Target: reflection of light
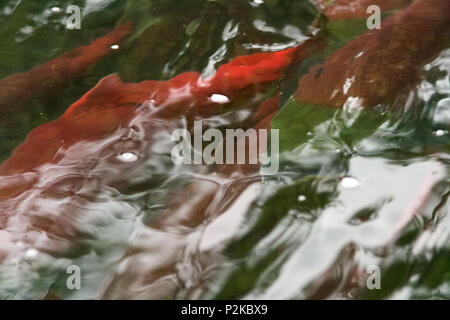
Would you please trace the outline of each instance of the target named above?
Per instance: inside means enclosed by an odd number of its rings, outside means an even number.
[[[85,4],[85,6],[83,10],[83,16],[87,15],[89,13],[103,10],[105,8],[113,1],[110,0],[87,0]]]
[[[50,8],[50,11],[54,13],[58,13],[61,12],[61,8],[57,7],[54,7]]]
[[[254,0],[250,3],[254,5],[259,5],[264,3],[264,0]]]
[[[364,54],[364,51],[362,51],[353,57],[355,58],[353,59],[356,59],[360,57]]]
[[[227,96],[220,94],[212,94],[210,98],[211,101],[217,103],[222,104],[230,102],[230,100]]]
[[[360,184],[358,180],[352,177],[345,177],[341,179],[340,184],[343,188],[345,188],[349,189],[358,187]]]
[[[115,44],[111,46],[111,49],[116,50],[120,48],[119,45]]]
[[[226,41],[233,38],[237,35],[239,27],[239,24],[234,24],[233,21],[228,21],[223,31],[222,36],[222,40],[225,41]]]
[[[39,254],[38,250],[34,249],[35,248],[30,248],[29,250],[28,248],[24,254],[24,257],[31,260],[37,258]]]
[[[276,29],[270,26],[268,26],[266,22],[258,19],[253,21],[253,25],[256,26],[254,27],[261,31],[266,32],[276,33]]]
[[[435,136],[439,137],[444,136],[447,132],[444,130],[438,129],[440,130],[436,130],[434,133]]]
[[[301,202],[305,201],[306,200],[306,196],[302,195],[299,195],[298,197],[298,201]]]
[[[133,153],[129,152],[125,152],[117,156],[117,159],[124,162],[133,162],[137,160],[139,158]]]
[[[351,77],[353,78],[347,78],[345,83],[343,87],[343,90],[344,94],[347,94],[352,84],[355,80],[355,77]]]
[[[447,98],[440,100],[437,105],[437,107],[434,113],[433,120],[434,124],[442,127],[446,127],[450,126],[450,98]]]
[[[33,27],[29,26],[26,26],[20,29],[20,30],[23,34],[28,35],[32,34],[34,30]]]
[[[282,28],[284,29],[278,30],[273,27],[268,25],[265,21],[257,19],[253,21],[253,23],[254,27],[259,30],[263,32],[275,33],[276,34],[281,34],[291,39],[293,39],[299,42],[301,42],[307,39],[308,39],[308,37],[304,35],[300,29],[296,27],[291,25],[287,25]]]

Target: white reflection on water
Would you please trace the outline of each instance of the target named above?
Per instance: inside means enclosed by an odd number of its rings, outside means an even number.
[[[433,187],[439,182],[446,178],[446,170],[440,163],[433,161],[428,161],[413,163],[407,166],[398,166],[381,159],[367,159],[358,157],[351,160],[349,174],[363,178],[365,182],[361,188],[342,190],[332,205],[325,209],[320,217],[315,223],[308,237],[289,257],[281,269],[278,277],[261,295],[250,294],[249,298],[277,299],[305,298],[304,288],[315,279],[320,279],[335,262],[342,251],[350,245],[370,249],[380,248],[390,243],[399,235],[399,231],[413,219],[430,200],[437,204],[441,199],[433,196]],[[370,206],[379,206],[375,218],[357,226],[352,226],[348,222],[355,214]]]

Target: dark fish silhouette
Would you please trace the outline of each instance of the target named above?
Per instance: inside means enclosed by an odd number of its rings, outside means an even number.
[[[63,54],[56,58],[26,72],[12,75],[0,80],[0,113],[18,109],[30,99],[54,91],[63,84],[80,77],[85,73],[87,69],[111,52],[111,46],[119,43],[129,34],[131,27],[131,23],[127,23],[118,27],[105,36],[95,40],[90,44]]]
[[[450,32],[450,0],[416,0],[407,8],[385,19],[382,24],[380,29],[371,30],[351,41],[330,55],[322,65],[318,65],[312,68],[309,73],[300,80],[298,89],[295,95],[296,100],[318,105],[342,107],[349,98],[360,99],[360,105],[371,107],[381,103],[392,103],[401,90],[417,83],[419,70],[443,49]]]

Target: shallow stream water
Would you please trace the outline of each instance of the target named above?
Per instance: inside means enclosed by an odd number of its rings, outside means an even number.
[[[190,126],[191,114],[180,114],[171,119],[148,119],[144,105],[127,128],[121,128],[112,135],[93,141],[82,141],[63,151],[63,159],[56,165],[39,167],[40,184],[15,202],[13,215],[19,219],[33,214],[50,224],[56,238],[51,239],[35,226],[21,239],[14,238],[24,230],[0,230],[0,246],[14,246],[21,254],[0,264],[0,298],[5,299],[175,299],[238,299],[242,298],[285,299],[331,298],[342,299],[450,298],[450,49],[444,49],[424,67],[417,85],[399,94],[395,113],[390,111],[390,106],[381,106],[376,110],[356,112],[351,108],[333,109],[318,123],[301,123],[303,116],[299,113],[292,117],[292,123],[303,126],[305,134],[297,136],[288,129],[281,142],[279,173],[261,178],[259,170],[225,175],[209,166],[174,165],[171,159],[172,142],[170,136],[174,129]],[[313,1],[253,0],[66,0],[3,0],[0,6],[0,78],[23,72],[104,35],[122,22],[133,21],[135,27],[125,42],[111,47],[111,53],[88,70],[82,77],[70,81],[55,92],[30,99],[22,106],[0,114],[0,161],[6,160],[31,130],[62,115],[68,107],[110,73],[117,73],[123,81],[166,80],[186,71],[196,71],[207,77],[235,57],[261,51],[277,51],[299,44],[311,36],[311,26],[317,15]],[[220,114],[201,114],[204,127],[223,129],[245,126],[259,102],[266,96],[236,97]],[[265,95],[279,89],[283,107],[271,125],[283,130],[290,99],[296,88],[298,75],[268,89]],[[67,9],[71,4],[82,7],[81,29],[67,30]],[[81,289],[72,291],[67,286],[67,267],[77,265],[82,273]],[[378,267],[381,275],[380,289],[369,290],[366,280]],[[316,112],[311,108],[302,111],[304,115]]]

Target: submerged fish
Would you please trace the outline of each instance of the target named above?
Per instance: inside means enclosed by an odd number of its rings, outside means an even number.
[[[118,27],[105,36],[97,39],[87,46],[77,48],[26,72],[12,75],[0,80],[0,113],[18,109],[30,99],[43,95],[47,95],[65,83],[80,77],[87,71],[87,69],[111,52],[111,46],[120,43],[129,33],[131,29],[131,23],[127,23]]]
[[[433,59],[445,46],[450,34],[450,0],[417,0],[405,9],[385,19],[382,23],[380,29],[371,30],[349,42],[344,46],[330,55],[323,64],[314,66],[307,75],[301,79],[295,97],[296,101],[326,106],[342,107],[350,99],[359,99],[359,105],[370,107],[383,103],[392,103],[402,90],[416,83],[418,79],[418,73],[425,64]]]
[[[330,5],[326,6],[323,0],[319,0],[317,3],[319,8],[324,9],[326,17],[331,20],[356,19],[361,19],[369,17],[372,14],[367,12],[367,8],[374,5],[378,6],[382,12],[403,8],[414,0],[337,0],[333,1]]]
[[[190,183],[177,192],[171,199],[166,210],[145,229],[139,231],[119,264],[123,267],[119,269],[105,282],[105,290],[99,295],[104,299],[161,299],[174,298],[186,281],[194,285],[202,273],[201,268],[207,268],[210,258],[223,250],[233,237],[235,232],[244,221],[245,215],[262,190],[262,178],[259,173],[259,165],[241,164],[222,164],[217,166],[209,178],[193,177]],[[261,102],[247,123],[250,127],[258,130],[271,128],[270,122],[279,109],[279,94]],[[201,265],[200,270],[186,270],[180,270],[179,266],[189,261],[198,255],[201,259],[195,263],[197,268]],[[247,151],[249,148],[249,141],[243,137]],[[180,279],[180,275],[189,277],[189,279]],[[181,252],[185,252],[184,257],[180,257]],[[170,250],[164,244],[170,244]],[[154,258],[149,262],[149,256]]]
[[[2,259],[31,247],[47,252],[60,252],[73,246],[70,240],[83,238],[82,226],[77,226],[75,222],[80,211],[109,185],[126,180],[131,171],[148,159],[152,144],[158,139],[157,134],[161,128],[174,128],[179,125],[180,117],[203,117],[224,111],[228,104],[216,103],[211,97],[215,94],[225,95],[231,101],[243,96],[255,103],[264,98],[263,94],[269,84],[282,78],[283,70],[295,61],[300,60],[308,54],[309,43],[277,52],[260,53],[239,57],[219,67],[215,75],[204,79],[198,72],[185,72],[168,81],[144,81],[140,83],[123,83],[117,75],[108,76],[76,102],[58,119],[40,126],[31,132],[24,143],[14,150],[11,157],[0,165],[0,235],[4,244],[0,252]]]
[[[260,192],[258,175],[252,175],[257,168],[246,166],[229,166],[221,165],[215,171],[218,175],[208,180],[198,179],[186,187],[174,197],[170,207],[155,221],[151,224],[151,229],[140,233],[130,251],[122,260],[127,271],[115,275],[110,281],[102,297],[107,298],[163,298],[174,297],[183,284],[183,278],[192,288],[194,298],[196,285],[205,279],[196,279],[203,269],[206,274],[209,266],[207,257],[221,251],[242,223],[245,214]],[[394,41],[399,41],[399,34],[419,28],[425,21],[419,17],[411,23],[407,23],[406,16],[431,7],[419,0],[415,6],[385,22],[381,31],[373,36],[371,32],[352,42],[330,57],[324,65],[316,67],[300,81],[297,97],[300,101],[312,102],[326,106],[342,107],[350,95],[350,92],[338,93],[336,97],[328,94],[331,90],[345,88],[346,76],[365,77],[374,81],[386,73],[382,70],[365,74],[364,64],[375,66],[377,54],[375,47],[385,42],[392,36]],[[412,51],[404,53],[401,45],[389,47],[390,39],[387,48],[377,48],[381,57],[387,56],[387,70],[401,68],[404,63],[413,73],[434,55],[441,47],[443,35],[439,34],[425,39],[414,38]],[[356,85],[362,90],[351,92],[362,99],[367,107],[377,102],[390,101],[396,92],[387,92],[372,90],[371,82]],[[416,200],[414,210],[407,208],[395,226],[394,230],[386,240],[388,243],[409,222],[417,211],[416,206],[423,206],[430,199],[429,182],[424,187],[423,196]],[[278,111],[278,98],[265,100],[253,115],[260,120],[254,127],[270,128],[270,120]],[[383,77],[379,80],[384,87],[392,87],[396,90],[401,90],[414,83],[414,78],[409,78],[401,73],[399,77]],[[427,22],[434,25],[427,30],[445,30],[446,26],[442,19],[447,18],[442,14],[434,19],[432,11]],[[360,51],[355,50],[366,50],[369,58],[357,67],[346,69]],[[317,70],[322,67],[328,70],[324,79],[320,79]],[[395,6],[405,5],[406,1],[391,2],[391,10]],[[161,243],[171,243],[175,250],[166,250]],[[411,55],[418,55],[419,64],[415,65]],[[405,30],[396,25],[399,21],[406,23]],[[203,224],[206,219],[214,219],[208,225]],[[359,16],[352,10],[347,16]],[[187,270],[191,267],[200,271]],[[373,98],[373,91],[379,95]],[[183,268],[176,264],[187,265]],[[153,259],[149,262],[150,257],[159,257]],[[440,12],[436,8],[434,13]]]
[[[266,100],[264,94],[269,84],[281,79],[285,68],[308,55],[309,43],[301,46],[277,52],[255,54],[238,58],[220,67],[212,77],[206,78],[195,72],[186,72],[168,81],[146,81],[139,83],[123,83],[117,75],[108,76],[68,109],[62,117],[39,127],[31,132],[27,138],[0,167],[0,261],[24,255],[30,248],[56,256],[69,256],[80,239],[91,236],[79,222],[80,216],[98,209],[95,204],[105,190],[128,179],[133,171],[152,156],[152,145],[160,142],[161,134],[182,125],[184,118],[203,118],[222,112],[229,105],[215,102],[211,97],[218,94],[231,101],[244,97],[259,106],[249,126],[268,128],[278,106],[278,97]],[[385,20],[380,31],[372,31],[352,41],[331,55],[322,66],[317,66],[301,79],[295,99],[320,105],[341,107],[349,97],[361,98],[367,106],[392,99],[397,91],[413,82],[409,77],[441,47],[443,37],[448,30],[448,16],[449,2],[445,0],[416,1],[409,8]],[[219,197],[217,183],[197,182],[188,186],[161,217],[152,224],[152,229],[139,235],[130,255],[131,267],[123,276],[108,282],[103,297],[116,297],[135,297],[136,292],[148,298],[150,293],[157,297],[164,297],[175,292],[174,277],[178,255],[185,251],[188,243],[186,228],[197,227],[206,218],[215,218],[225,211],[236,211],[234,206],[215,206],[214,200]],[[255,190],[248,188],[249,180],[235,184],[231,196],[242,200],[244,210],[254,199]],[[235,172],[246,168],[220,166],[217,171],[225,179]],[[150,262],[133,254],[149,250],[155,256]],[[212,224],[206,236],[221,242]],[[147,265],[147,273],[141,274],[141,265]],[[158,231],[177,229],[169,235]],[[412,45],[406,51],[403,40]],[[209,244],[202,242],[207,251]],[[132,292],[121,292],[126,288]]]

